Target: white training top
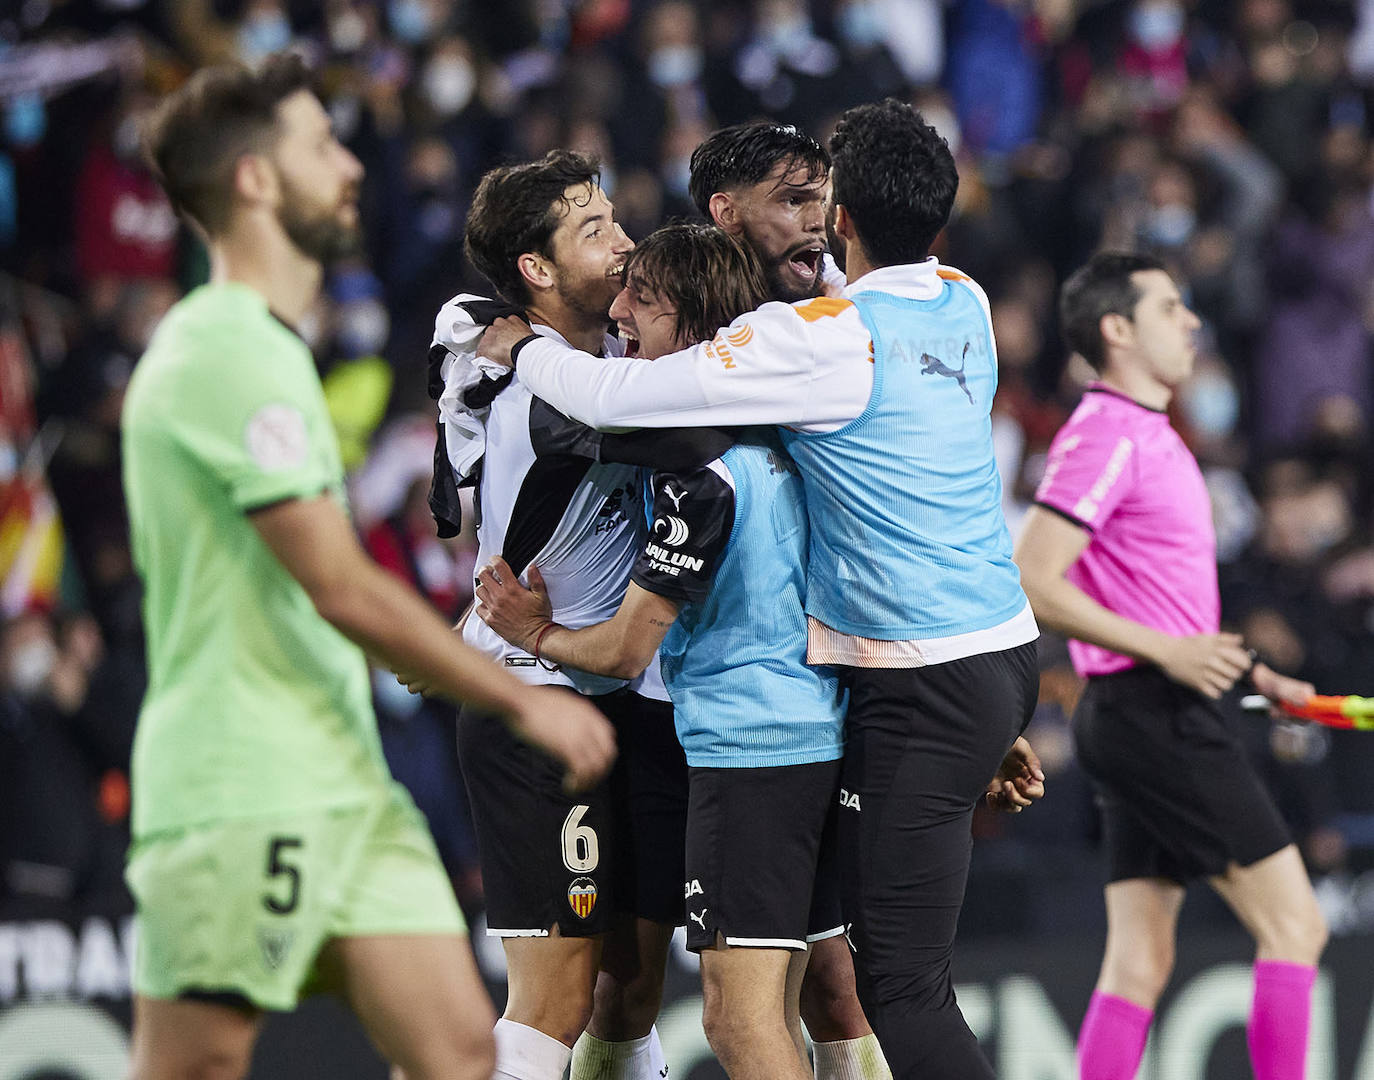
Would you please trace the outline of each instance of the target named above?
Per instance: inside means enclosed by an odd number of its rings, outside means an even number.
[[[778,424],[809,432],[832,432],[860,416],[868,406],[873,386],[872,340],[856,308],[848,299],[821,297],[793,304],[771,302],[740,317],[709,341],[651,361],[626,357],[609,362],[549,340],[527,343],[519,353],[517,378],[536,395],[568,415],[597,428]],[[1028,605],[1022,613],[995,627],[956,638],[890,642],[844,635],[814,619],[810,620],[810,661],[869,666],[914,667],[1009,648],[1034,639],[1038,632]],[[966,275],[941,265],[932,257],[920,263],[880,268],[847,285],[846,296],[875,291],[915,300],[935,300],[950,277],[968,284],[987,311],[987,296]]]

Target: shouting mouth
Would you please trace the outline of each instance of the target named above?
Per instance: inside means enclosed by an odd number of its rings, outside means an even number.
[[[787,258],[787,265],[794,274],[803,280],[808,282],[814,280],[819,273],[824,252],[824,248],[819,245],[812,245],[794,252]]]
[[[623,355],[627,357],[639,357],[640,341],[631,330],[622,325],[617,330],[624,349]]]

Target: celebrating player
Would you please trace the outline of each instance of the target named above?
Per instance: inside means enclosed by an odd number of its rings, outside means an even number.
[[[830,157],[817,141],[793,126],[767,121],[754,121],[720,129],[709,136],[692,152],[689,188],[694,202],[703,216],[748,245],[763,264],[770,299],[793,303],[820,295],[826,283],[826,267],[843,282],[838,270],[826,260],[826,205],[829,192]]]
[[[1251,661],[1238,635],[1220,633],[1216,557],[1210,500],[1199,468],[1164,413],[1174,392],[1192,370],[1197,320],[1160,262],[1143,256],[1102,252],[1065,282],[1060,301],[1065,337],[1100,375],[1051,446],[1047,468],[1015,553],[1038,619],[1068,636],[1075,669],[1089,681],[1073,721],[1079,757],[1099,793],[1110,865],[1106,897],[1108,936],[1100,975],[1078,1041],[1082,1080],[1128,1080],[1136,1074],[1153,1011],[1173,967],[1175,928],[1187,880],[1205,876],[1256,940],[1255,990],[1247,1038],[1257,1080],[1300,1080],[1304,1073],[1311,989],[1327,933],[1300,856],[1242,746],[1234,703],[1219,701],[1246,672],[1256,689],[1273,700],[1304,702],[1313,688]]]
[[[557,662],[629,677],[651,664],[663,643],[663,673],[674,703],[674,720],[691,768],[685,883],[689,947],[701,953],[707,1039],[732,1078],[808,1078],[798,1019],[798,995],[809,939],[818,934],[839,935],[838,912],[813,895],[824,830],[837,798],[843,700],[834,671],[805,664],[804,567],[808,536],[799,476],[770,429],[754,429],[708,466],[685,473],[654,473],[653,525],[616,616],[596,626],[572,630],[552,622],[547,593],[536,567],[528,571],[534,592],[521,588],[509,567],[499,561],[479,574],[477,614],[505,637]],[[749,250],[715,227],[677,224],[655,232],[627,258],[625,286],[610,309],[634,355],[649,360],[712,335],[717,327],[766,300],[761,266]]]
[[[673,730],[671,707],[655,669],[626,689],[626,680],[543,662],[526,647],[509,645],[478,619],[466,621],[467,642],[508,665],[527,681],[568,686],[592,697],[619,727],[623,756],[608,784],[571,798],[546,757],[508,737],[499,725],[476,710],[464,710],[459,723],[460,758],[470,794],[487,899],[489,932],[502,937],[508,962],[509,1000],[497,1030],[498,1077],[559,1080],[578,1042],[573,1075],[607,1074],[632,1080],[657,1077],[664,1065],[652,1024],[660,1003],[664,967],[674,925],[682,923],[682,848],[686,807],[686,762]],[[638,470],[619,454],[631,440],[604,438],[539,401],[517,377],[492,397],[493,383],[480,384],[479,562],[502,556],[514,577],[535,562],[544,570],[558,619],[574,627],[610,618],[623,595],[644,528],[642,485]],[[604,332],[631,243],[615,222],[592,159],[558,150],[537,162],[494,170],[481,179],[467,223],[468,257],[507,300],[524,306],[539,332],[560,343],[597,353],[620,346]]]
[[[703,141],[692,154],[690,190],[700,212],[729,234],[746,243],[763,265],[770,300],[793,302],[818,296],[827,286],[843,289],[844,277],[825,250],[830,158],[820,143],[792,125],[755,121],[720,129]],[[801,992],[801,1015],[813,1040],[816,1080],[880,1080],[891,1075],[857,996],[848,944],[840,934],[813,939]],[[828,870],[823,874],[816,912],[831,911],[815,923],[826,928],[842,924],[838,882]]]
[[[132,1075],[139,1079],[245,1075],[263,1010],[291,1009],[307,984],[331,983],[344,992],[378,1047],[411,1079],[489,1076],[492,1062],[490,1010],[450,887],[423,821],[383,763],[362,647],[386,662],[414,669],[445,694],[479,703],[567,764],[572,781],[589,784],[605,771],[613,752],[613,733],[602,717],[574,697],[524,686],[455,640],[427,604],[364,556],[344,511],[340,458],[311,354],[292,330],[318,292],[324,262],[356,245],[360,165],[336,140],[299,57],[278,55],[255,72],[226,66],[202,71],[165,102],[149,133],[149,154],[173,202],[206,236],[213,280],[180,302],[163,321],[131,382],[123,416],[125,480],[136,562],[144,583],[150,684],[139,721],[133,761],[133,843],[127,875],[139,912]]]
[[[806,589],[810,662],[837,664],[850,688],[842,785],[849,794],[841,813],[841,856],[860,996],[895,1076],[973,1080],[993,1074],[955,1002],[950,972],[953,939],[968,869],[971,810],[1029,718],[1037,691],[1036,625],[1011,557],[991,439],[990,408],[996,385],[996,361],[986,297],[970,279],[927,256],[952,207],[958,174],[946,143],[910,107],[892,100],[847,111],[831,140],[835,235],[845,247],[850,281],[844,298],[819,297],[793,306],[772,303],[741,317],[709,341],[649,364],[578,356],[534,336],[516,319],[499,320],[481,342],[483,356],[514,362],[525,385],[562,411],[596,427],[785,423],[782,438],[804,477],[811,539]]]

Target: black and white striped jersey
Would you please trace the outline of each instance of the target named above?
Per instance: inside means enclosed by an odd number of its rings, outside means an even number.
[[[634,465],[598,463],[594,432],[532,396],[517,376],[492,401],[486,420],[486,446],[477,489],[478,567],[483,566],[500,554],[524,580],[529,564],[538,565],[547,586],[556,622],[576,629],[611,619],[620,605],[636,555],[643,546],[646,527],[641,472]],[[529,653],[506,642],[474,615],[465,623],[464,640],[500,662],[527,683],[568,685],[584,693],[601,694],[622,687],[626,682],[567,668],[551,672],[540,666]],[[535,326],[536,333],[563,340],[551,327]],[[606,350],[619,353],[619,342],[607,337]]]

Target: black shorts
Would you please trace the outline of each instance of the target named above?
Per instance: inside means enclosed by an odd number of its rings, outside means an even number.
[[[813,893],[826,821],[836,803],[841,762],[837,761],[765,768],[691,768],[685,882],[688,947],[695,951],[714,946],[718,932],[728,945],[806,949]]]
[[[837,791],[832,796],[823,830],[813,886],[810,912],[808,917],[807,942],[811,943],[843,934],[846,930],[843,916],[838,848],[838,821],[839,799]]]
[[[1243,721],[1230,695],[1217,703],[1171,680],[1155,667],[1144,666],[1090,679],[1073,718],[1078,757],[1094,785],[1103,814],[1105,844],[1109,857],[1109,881],[1161,876],[1181,883],[1197,877],[1222,874],[1232,862],[1245,867],[1287,846],[1292,838],[1244,748],[1240,726]]]
[[[682,898],[688,801],[688,768],[684,752],[677,738],[671,704],[624,692],[625,701],[611,710],[617,730],[619,754],[610,780],[616,810],[619,845],[616,852],[616,909],[638,917],[674,926],[686,922]]]
[[[505,937],[543,936],[555,923],[564,937],[592,936],[609,930],[613,913],[627,912],[672,923],[682,921],[681,890],[686,803],[686,765],[672,728],[671,707],[625,690],[590,698],[616,727],[620,755],[610,777],[592,789],[570,796],[563,791],[563,767],[550,757],[515,738],[501,720],[478,710],[463,709],[458,724],[459,757],[468,791],[483,878],[489,934]]]

